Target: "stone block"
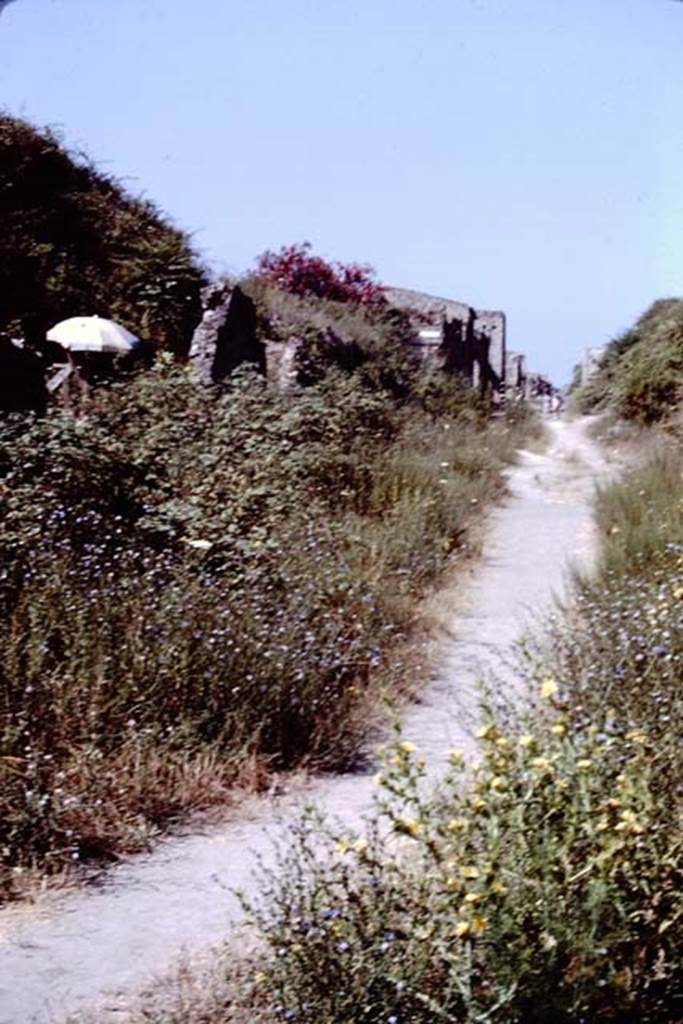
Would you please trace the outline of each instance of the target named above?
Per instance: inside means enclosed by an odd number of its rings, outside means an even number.
[[[288,390],[297,383],[297,355],[302,343],[298,338],[292,338],[284,342],[266,341],[266,370],[268,382],[279,390]]]
[[[257,317],[254,303],[238,286],[225,281],[209,286],[202,295],[204,311],[201,321],[194,333],[190,348],[189,359],[197,368],[203,380],[208,383],[218,383],[224,380],[240,365],[247,363],[255,365],[263,374],[266,370],[265,344],[257,337]]]

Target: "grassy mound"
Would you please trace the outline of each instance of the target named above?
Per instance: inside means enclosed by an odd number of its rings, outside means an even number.
[[[584,386],[575,392],[577,405],[584,411],[611,408],[621,417],[641,423],[651,423],[664,419],[675,410],[683,395],[683,299],[658,300],[645,312],[632,329],[609,344],[598,371]]]
[[[19,335],[23,318],[29,317],[47,327],[69,316],[95,313],[118,321],[157,346],[183,354],[188,348],[192,331],[201,314],[200,293],[204,275],[185,235],[165,219],[150,201],[131,197],[117,182],[98,171],[84,156],[69,154],[52,131],[41,131],[15,117],[0,115],[0,329]]]

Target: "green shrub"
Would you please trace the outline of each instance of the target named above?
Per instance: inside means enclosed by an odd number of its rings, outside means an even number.
[[[533,721],[533,733],[504,734],[492,721],[481,730],[483,760],[468,783],[454,770],[431,797],[424,792],[422,763],[406,740],[390,746],[380,781],[379,813],[368,836],[346,835],[314,818],[304,822],[274,872],[265,876],[261,902],[246,906],[269,950],[252,979],[252,1000],[265,1008],[261,1018],[325,1024],[499,1020],[514,1022],[605,1021],[674,1022],[681,1011],[681,837],[671,805],[655,794],[656,754],[644,733],[611,734],[609,721],[575,730],[560,703],[554,699]]]
[[[683,396],[683,300],[669,299],[656,301],[641,317],[632,329],[611,342],[596,373],[575,395],[575,401],[582,412],[611,407],[622,417],[642,423],[651,423],[664,419],[673,412]]]

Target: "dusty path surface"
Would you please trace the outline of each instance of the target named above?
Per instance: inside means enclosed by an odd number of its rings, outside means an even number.
[[[252,873],[258,854],[267,860],[272,851],[272,837],[283,833],[296,811],[289,800],[281,804],[265,798],[255,802],[250,817],[164,842],[152,854],[139,856],[113,869],[102,886],[48,898],[37,906],[11,907],[0,912],[0,1024],[59,1023],[70,1013],[97,1005],[109,1011],[152,976],[168,969],[181,952],[194,953],[224,940],[241,912],[231,888],[253,889]],[[453,746],[472,751],[477,679],[488,668],[514,686],[511,670],[505,667],[511,648],[523,635],[530,616],[542,612],[565,587],[569,562],[589,568],[597,545],[589,506],[596,480],[604,480],[612,470],[586,434],[586,420],[550,423],[551,443],[543,455],[524,451],[509,475],[510,499],[492,514],[482,560],[466,590],[466,599],[454,622],[439,675],[427,687],[420,703],[407,708],[403,719],[405,736],[418,745],[436,771]],[[351,827],[359,825],[372,804],[373,788],[370,773],[334,777],[317,782],[308,796]]]

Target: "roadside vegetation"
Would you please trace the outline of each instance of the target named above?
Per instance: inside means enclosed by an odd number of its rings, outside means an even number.
[[[666,419],[679,407],[683,397],[683,300],[671,298],[657,301],[644,313],[633,327],[610,343],[596,373],[580,388],[575,380],[574,404],[582,412],[611,409],[620,417],[643,424],[658,422]]]
[[[405,640],[411,635],[417,599],[458,552],[466,551],[470,526],[503,490],[501,470],[537,424],[522,410],[493,422],[482,399],[455,379],[423,371],[407,359],[382,362],[382,343],[373,349],[367,324],[364,353],[357,370],[339,368],[316,344],[322,330],[314,325],[305,353],[309,385],[278,393],[251,369],[239,370],[225,388],[206,388],[190,370],[162,358],[155,367],[94,390],[78,418],[54,409],[45,417],[8,416],[1,428],[0,674],[1,730],[0,846],[5,893],[17,891],[28,868],[45,872],[143,847],[169,819],[190,810],[225,801],[236,787],[264,786],[272,772],[303,766],[338,768],[353,761],[370,726],[380,690],[407,692]],[[347,332],[362,315],[346,310]]]
[[[437,1021],[560,1024],[674,1024],[683,1018],[683,788],[679,746],[683,728],[683,524],[681,435],[673,426],[666,435],[651,434],[634,466],[597,496],[596,515],[602,539],[601,559],[595,576],[577,580],[572,604],[550,619],[544,632],[520,658],[530,697],[527,706],[511,710],[492,698],[480,732],[481,761],[468,769],[454,750],[448,775],[435,790],[424,785],[424,763],[408,737],[399,733],[383,752],[375,815],[364,834],[349,834],[309,812],[282,846],[278,864],[263,875],[260,898],[245,905],[258,953],[236,966],[227,959],[211,970],[198,988],[189,975],[145,1005],[142,1019],[165,1024],[294,1021],[304,1024],[433,1024]]]
[[[683,1014],[683,882],[682,785],[680,765],[683,574],[680,486],[683,458],[659,458],[601,495],[597,511],[606,537],[603,561],[597,578],[580,586],[569,616],[551,629],[550,641],[527,671],[535,705],[520,717],[492,711],[481,731],[482,763],[466,776],[455,752],[452,773],[434,793],[420,786],[423,766],[407,737],[388,747],[379,783],[377,818],[368,835],[346,835],[314,819],[305,821],[264,885],[261,901],[249,908],[253,925],[271,953],[242,984],[233,1009],[216,1015],[215,1020],[243,1020],[244,1000],[259,1009],[253,1020],[292,1020],[322,1024],[343,1022],[525,1021],[607,1021],[672,1024]]]

